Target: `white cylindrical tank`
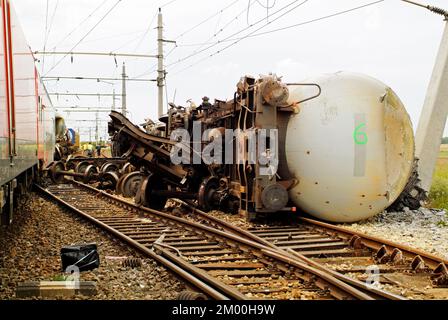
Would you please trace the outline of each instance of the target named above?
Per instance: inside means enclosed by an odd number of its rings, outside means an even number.
[[[405,187],[411,173],[414,159],[414,139],[411,121],[401,101],[389,87],[377,80],[358,74],[341,72],[308,79],[303,82],[320,84],[322,90],[321,95],[315,99],[299,104],[299,112],[291,116],[288,123],[285,144],[286,159],[289,171],[298,182],[289,192],[292,200],[299,208],[318,218],[334,222],[352,222],[368,218],[382,211],[396,200]],[[289,103],[300,101],[316,94],[316,87],[310,87],[289,85]]]

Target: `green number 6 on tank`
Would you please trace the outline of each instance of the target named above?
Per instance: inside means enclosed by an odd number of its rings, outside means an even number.
[[[355,127],[355,129],[353,135],[355,143],[358,144],[362,145],[367,144],[368,139],[367,136],[366,132],[361,130],[363,128],[366,126],[366,123],[362,123]]]

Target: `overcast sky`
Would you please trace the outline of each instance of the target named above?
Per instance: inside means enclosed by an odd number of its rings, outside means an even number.
[[[211,46],[219,40],[239,38],[248,34],[268,31],[300,23],[368,3],[373,0],[310,0],[283,16],[279,16],[304,1],[284,0],[224,0],[179,0],[175,1],[122,0],[73,51],[156,54],[156,15],[158,6],[163,6],[164,38],[177,41],[177,48],[170,43],[165,43],[165,53],[170,52],[165,62],[167,66],[167,94],[170,100],[182,105],[190,98],[199,104],[203,95],[224,100],[232,98],[235,86],[241,76],[248,74],[256,76],[272,72],[282,76],[285,81],[297,82],[316,74],[343,71],[361,72],[379,79],[394,89],[404,103],[416,128],[444,27],[442,17],[398,0],[389,0],[355,11],[331,18],[273,33],[247,38],[224,50],[233,41]],[[46,49],[52,51],[69,51],[84,37],[117,2],[116,0],[12,0],[29,43],[33,51]],[[155,79],[155,59],[117,58],[117,66],[113,57],[74,56],[72,63],[69,56],[56,65],[63,56],[47,56],[42,70],[43,59],[39,56],[39,72],[49,76],[120,77],[122,62],[126,63],[128,76]],[[154,82],[129,82],[127,88],[127,103],[131,119],[139,124],[147,117],[155,118],[157,111],[157,90]],[[46,82],[49,92],[92,93],[111,93],[113,88],[121,94],[121,83],[110,84],[93,81],[60,80]],[[53,97],[54,106],[92,106],[111,107],[111,97],[68,97]],[[425,0],[428,4],[448,8],[448,0]],[[94,119],[94,114],[70,114],[69,119]],[[208,17],[207,21],[190,31],[186,32]],[[76,129],[83,126],[69,122]],[[84,139],[88,131],[82,128]],[[101,119],[107,119],[107,114],[102,114]],[[289,4],[288,8],[274,14]]]

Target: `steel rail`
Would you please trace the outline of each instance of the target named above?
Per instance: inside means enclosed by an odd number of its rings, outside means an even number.
[[[171,200],[189,209],[193,210],[193,212],[197,214],[203,218],[209,221],[216,226],[218,226],[223,229],[227,231],[231,232],[237,235],[248,239],[262,244],[268,247],[275,249],[280,249],[270,242],[260,237],[259,237],[252,233],[242,229],[232,224],[210,215],[194,206],[191,202],[178,199],[175,198]]]
[[[206,234],[229,241],[240,250],[248,250],[254,253],[257,252],[261,257],[266,256],[276,261],[292,268],[306,274],[306,279],[310,277],[316,279],[315,285],[324,290],[330,290],[331,295],[336,298],[350,298],[372,300],[375,298],[329,274],[296,259],[293,264],[288,263],[288,259],[275,257],[271,254],[272,248],[236,235],[235,234],[222,231],[174,216],[170,214],[147,208],[137,206],[129,202],[100,190],[94,188],[76,181],[70,181],[82,189],[88,190],[93,193],[98,197],[106,198],[125,206],[133,211],[141,213],[147,213],[157,217],[170,223],[174,223],[182,226],[189,230]],[[204,274],[198,273],[194,275],[208,284],[219,290],[216,286],[216,282],[221,282],[213,279],[205,279]],[[179,258],[174,259],[175,256],[164,250],[163,253],[164,257],[171,259],[172,262],[179,263]],[[76,209],[75,211],[79,213],[81,211],[68,204],[70,209]],[[52,198],[60,202],[59,197],[53,196]],[[112,234],[118,235],[116,229]],[[134,240],[125,238],[126,242]],[[84,213],[83,216],[88,215]],[[107,230],[110,230],[110,226]]]
[[[330,234],[343,240],[355,249],[360,249],[364,248],[370,250],[372,254],[381,260],[383,256],[387,259],[393,259],[394,253],[398,251],[402,253],[404,259],[412,261],[411,265],[414,269],[421,260],[424,264],[419,268],[429,268],[433,273],[432,277],[441,272],[446,275],[446,268],[448,261],[442,258],[412,247],[377,237],[353,231],[347,228],[342,227],[304,217],[298,217],[301,221],[305,222],[304,226],[308,225],[322,233]],[[379,296],[387,299],[399,300],[406,299],[403,297],[377,288],[377,287],[368,285],[362,281],[356,280],[341,273],[326,267],[300,253],[288,248],[282,248],[277,246],[271,242],[247,230],[242,229],[225,221],[209,215],[205,212],[197,209],[193,203],[176,199],[172,199],[176,202],[192,210],[202,218],[208,220],[214,225],[228,231],[264,244],[289,257],[292,256],[319,269],[324,270],[339,279],[371,294]]]
[[[442,258],[424,251],[381,238],[354,231],[347,228],[304,217],[298,217],[298,219],[311,225],[316,226],[325,230],[332,232],[336,235],[347,240],[351,240],[354,236],[359,237],[360,244],[373,251],[377,251],[384,247],[385,247],[389,255],[396,248],[402,251],[405,257],[412,260],[417,256],[420,256],[430,269],[435,269],[442,263],[448,266],[448,260]],[[242,229],[227,222],[214,217],[199,209],[189,202],[176,199],[171,199],[174,201],[192,210],[203,218],[208,220],[215,224],[220,226],[225,229],[235,232],[239,235],[264,244],[273,248],[280,249],[270,242],[246,230]]]
[[[299,217],[299,220],[337,234],[349,240],[353,237],[359,237],[360,244],[372,250],[377,251],[384,247],[390,255],[395,248],[396,248],[402,251],[403,255],[409,259],[413,259],[417,256],[421,257],[427,266],[433,269],[437,268],[442,263],[448,266],[448,261],[442,258],[412,247],[384,239],[348,229],[340,226],[338,226],[308,218],[303,217]]]
[[[376,297],[394,300],[407,300],[403,297],[372,286],[368,286],[364,282],[354,279],[324,266],[306,257],[305,256],[290,249],[284,249],[277,246],[271,242],[264,239],[249,231],[240,228],[232,224],[210,215],[203,211],[195,207],[192,203],[178,199],[171,199],[175,202],[192,210],[202,218],[207,220],[216,226],[218,226],[226,231],[234,233],[240,236],[262,244],[273,249],[273,251],[266,251],[266,253],[275,254],[272,252],[275,252],[284,259],[293,259],[288,261],[293,264],[293,260],[298,259],[303,262],[320,270],[330,274],[336,278],[360,289]]]
[[[184,280],[200,290],[211,298],[219,300],[229,300],[230,298],[214,289],[189,272],[151,250],[131,238],[84,212],[61,199],[39,185],[35,184],[35,187],[41,192],[56,201],[60,203],[67,208],[75,212],[87,220],[110,233],[124,242],[151,258],[158,262],[170,270],[175,274]]]
[[[262,251],[267,250],[266,252],[270,252],[271,245],[268,247],[256,241],[247,239],[241,236],[231,234],[193,222],[177,217],[171,215],[167,213],[144,207],[139,207],[131,203],[102,191],[90,186],[77,181],[73,181],[78,185],[89,189],[94,192],[98,192],[105,196],[139,209],[144,211],[164,217],[164,218],[173,219],[180,223],[199,229],[216,234],[225,238],[227,238],[240,243]],[[352,287],[332,276],[328,277],[328,274],[322,273],[321,270],[310,266],[302,262],[298,262],[296,261],[294,266],[302,269],[324,279],[337,287],[341,288],[348,293],[360,299],[373,300],[373,298],[364,292]],[[243,235],[248,233],[241,229]],[[228,226],[230,225],[222,221],[220,222]],[[260,239],[255,237],[252,239]],[[321,286],[325,288],[325,285]],[[286,262],[284,259],[282,261]]]

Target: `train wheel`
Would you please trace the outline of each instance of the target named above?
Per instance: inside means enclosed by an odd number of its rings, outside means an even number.
[[[215,192],[219,187],[219,179],[216,177],[211,176],[203,180],[200,186],[198,194],[198,202],[201,207],[206,211],[207,211],[212,209],[214,205],[213,197],[215,193]]]
[[[65,165],[63,162],[59,161],[57,161],[52,164],[50,168],[50,178],[51,178],[53,182],[58,184],[63,182],[65,178],[64,175],[58,173],[61,171],[65,171]]]
[[[27,172],[25,180],[25,184],[26,190],[27,192],[31,191],[33,183],[33,180],[35,176],[35,173],[37,169],[33,168],[32,167],[31,171]]]
[[[139,172],[133,172],[131,173],[126,175],[121,182],[120,187],[121,188],[120,193],[125,197],[134,197],[136,194],[143,178],[143,175]]]
[[[103,167],[107,164],[108,164],[107,160],[106,162],[103,162],[99,167],[99,172],[103,172]]]
[[[93,165],[88,165],[84,172],[84,177],[82,178],[82,182],[86,184],[94,180],[94,175],[98,173],[98,169]]]
[[[125,174],[130,173],[134,171],[135,171],[135,167],[131,164],[128,162],[125,164],[124,165],[121,170],[122,174]]]
[[[113,172],[117,172],[119,171],[119,167],[116,163],[110,162],[105,162],[100,168],[100,172],[102,173]]]
[[[0,189],[0,194],[3,198],[1,202],[3,206],[1,207],[0,208],[0,224],[3,225],[9,225],[11,224],[13,219],[14,205],[14,200],[13,202],[14,196],[14,184],[13,182],[9,182],[1,188]]]
[[[122,188],[121,186],[123,181],[126,176],[126,174],[122,174],[116,184],[115,193],[118,195],[122,194]]]
[[[107,172],[103,174],[101,180],[101,187],[102,189],[113,190],[115,189],[119,180],[117,173],[113,172]]]
[[[77,169],[76,168],[76,164],[77,165],[74,159],[71,159],[66,161],[66,168],[68,171],[73,170]]]
[[[147,204],[145,200],[145,192],[147,185],[148,185],[150,176],[146,176],[141,182],[139,186],[135,196],[134,199],[135,204],[140,205],[146,206]]]
[[[140,184],[139,189],[134,199],[136,204],[142,205],[156,210],[162,210],[165,206],[168,199],[166,196],[158,195],[153,195],[153,190],[166,190],[166,187],[161,178],[155,175],[151,174],[142,180],[142,183]]]
[[[78,173],[84,173],[86,169],[90,164],[88,161],[82,161],[78,163],[75,168],[75,172]]]

